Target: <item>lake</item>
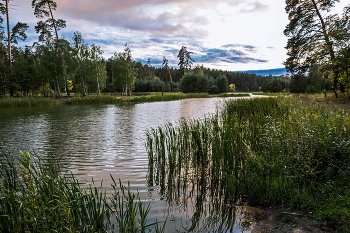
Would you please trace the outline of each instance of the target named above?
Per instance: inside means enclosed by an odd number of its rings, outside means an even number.
[[[85,185],[91,183],[92,177],[98,185],[103,179],[103,187],[110,191],[111,180],[110,175],[116,180],[120,179],[125,185],[129,180],[132,191],[140,191],[140,198],[146,203],[150,203],[152,207],[149,218],[160,221],[167,219],[166,232],[251,232],[241,228],[245,213],[244,208],[234,208],[230,206],[215,206],[212,202],[212,198],[206,197],[199,203],[195,188],[189,193],[182,194],[186,198],[181,202],[170,202],[165,195],[159,193],[159,186],[148,187],[146,178],[148,171],[148,157],[146,149],[146,132],[152,128],[164,125],[169,122],[175,125],[182,119],[199,119],[214,113],[224,99],[220,98],[201,98],[175,101],[121,105],[112,105],[66,106],[0,109],[0,142],[4,148],[14,153],[24,152],[28,151],[41,156],[51,154],[62,159],[65,170],[73,173]]]

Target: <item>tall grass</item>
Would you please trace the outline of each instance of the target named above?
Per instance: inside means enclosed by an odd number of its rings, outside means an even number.
[[[99,96],[94,96],[80,97],[76,97],[65,99],[62,100],[62,104],[69,105],[78,105],[97,104],[116,104],[121,102],[122,101],[120,97],[118,98],[114,96],[106,95],[101,95]]]
[[[49,106],[62,105],[76,105],[99,104],[109,104],[132,103],[152,102],[159,101],[166,101],[179,100],[189,98],[208,98],[210,94],[206,93],[191,93],[187,94],[181,93],[157,92],[159,93],[138,93],[134,96],[125,96],[106,94],[97,96],[93,95],[84,97],[73,97],[58,99],[40,97],[36,98],[31,97],[19,98],[0,98],[0,108],[19,107]]]
[[[50,98],[41,98],[25,97],[23,98],[17,97],[15,98],[0,98],[0,108],[17,107],[25,107],[44,106],[51,106],[58,105],[61,103],[60,102],[54,99]]]
[[[129,187],[125,187],[120,183],[111,185],[114,192],[113,196],[107,198],[106,191],[95,185],[94,180],[88,188],[81,188],[80,184],[73,174],[68,174],[60,175],[59,167],[59,162],[56,158],[49,157],[42,159],[27,153],[21,152],[19,157],[11,155],[8,151],[0,150],[0,232],[6,233],[21,232],[137,232],[141,233],[149,231],[158,232],[163,232],[164,227],[158,226],[158,223],[148,223],[147,216],[150,210],[150,205],[145,206],[136,193],[131,192]]]
[[[206,93],[191,93],[187,94],[181,93],[172,93],[166,92],[162,93],[159,92],[155,93],[146,93],[145,95],[141,95],[135,96],[127,100],[138,103],[141,102],[147,102],[166,101],[179,100],[189,98],[208,98],[210,94]]]
[[[247,202],[253,205],[283,205],[317,213],[319,217],[337,224],[345,229],[349,227],[348,223],[350,219],[350,208],[347,203],[350,199],[350,117],[348,112],[329,105],[303,103],[294,99],[280,98],[261,98],[246,100],[235,100],[226,102],[224,111],[203,120],[196,120],[181,122],[177,128],[169,124],[159,128],[149,131],[147,145],[150,163],[149,182],[158,184],[169,197],[174,185],[191,180],[198,180],[211,195],[224,198],[229,203]],[[336,202],[339,208],[333,208]]]

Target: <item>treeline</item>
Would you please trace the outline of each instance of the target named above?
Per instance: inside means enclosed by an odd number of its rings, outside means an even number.
[[[135,92],[152,91],[170,91],[171,88],[168,77],[168,71],[173,78],[172,89],[187,92],[206,92],[213,94],[231,91],[230,84],[234,84],[235,88],[234,90],[240,92],[255,92],[259,91],[270,92],[274,92],[289,91],[291,78],[288,76],[283,75],[277,76],[264,76],[248,73],[207,68],[202,65],[186,71],[184,78],[181,81],[182,73],[181,69],[175,68],[170,68],[167,70],[161,67],[153,67],[136,61],[135,65],[138,71],[135,87]]]
[[[0,2],[0,96],[20,96],[37,95],[54,97],[69,96],[73,92],[85,96],[92,92],[98,95],[102,92],[118,92],[128,96],[133,92],[163,92],[172,91],[220,93],[230,91],[263,91],[276,92],[288,89],[290,79],[286,77],[266,77],[240,72],[225,71],[197,66],[193,69],[194,60],[190,57],[192,53],[183,45],[176,57],[179,59],[178,68],[169,67],[167,58],[163,57],[162,67],[152,67],[150,59],[146,65],[133,60],[130,47],[126,44],[124,50],[120,52],[115,52],[113,56],[107,59],[103,57],[103,51],[97,44],[88,45],[81,34],[77,31],[70,40],[59,36],[59,31],[67,25],[64,20],[55,18],[54,13],[57,7],[57,2],[50,0],[32,0],[33,14],[39,19],[35,29],[39,39],[33,45],[22,47],[17,44],[19,40],[25,41],[27,37],[26,32],[29,26],[25,23],[18,22],[13,28],[9,27],[10,21],[9,1]]]

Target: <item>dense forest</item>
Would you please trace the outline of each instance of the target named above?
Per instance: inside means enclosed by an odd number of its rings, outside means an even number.
[[[333,15],[329,13],[337,1],[298,1],[286,0],[286,9],[290,22],[283,33],[289,38],[286,48],[288,57],[284,64],[291,75],[285,76],[261,76],[244,72],[237,72],[212,69],[192,64],[195,62],[191,57],[192,52],[188,51],[186,47],[179,48],[179,53],[173,55],[179,58],[178,67],[169,67],[167,58],[163,57],[163,67],[153,67],[149,59],[146,65],[132,59],[131,48],[126,44],[123,51],[117,52],[111,57],[107,59],[103,56],[103,51],[99,45],[86,43],[81,33],[75,32],[73,37],[69,40],[59,35],[59,31],[66,27],[66,20],[55,18],[55,11],[58,7],[56,2],[52,0],[33,0],[31,4],[33,9],[33,14],[39,19],[34,29],[38,35],[38,41],[31,45],[21,46],[17,45],[19,40],[25,41],[27,37],[26,32],[29,26],[25,23],[19,22],[10,28],[14,24],[10,20],[9,0],[0,1],[0,96],[18,96],[37,95],[57,97],[70,96],[71,91],[85,97],[88,93],[118,92],[128,96],[133,92],[163,92],[170,91],[218,93],[227,91],[254,92],[258,91],[273,92],[279,92],[283,91],[315,93],[333,90],[336,96],[344,93],[349,97],[350,67],[350,25],[349,21],[350,13],[350,5],[345,8],[342,16]]]

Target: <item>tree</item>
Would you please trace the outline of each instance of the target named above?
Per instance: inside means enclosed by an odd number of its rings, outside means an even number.
[[[339,82],[339,72],[336,60],[336,52],[340,45],[346,43],[347,39],[348,39],[346,33],[344,33],[344,27],[348,20],[341,20],[337,14],[330,15],[329,13],[331,10],[339,0],[303,0],[299,1],[295,0],[286,0],[286,7],[285,9],[288,14],[289,19],[289,23],[283,33],[288,37],[289,37],[286,48],[288,57],[284,64],[289,72],[300,75],[308,71],[313,64],[322,64],[325,68],[329,68],[333,73],[333,87],[336,97],[338,97],[338,90],[343,91],[344,89],[343,85]]]
[[[126,44],[125,45],[124,51],[114,55],[112,58],[112,73],[114,85],[115,89],[122,92],[123,95],[131,95],[131,93],[134,88],[134,86],[137,74],[137,69],[136,71],[135,65],[132,59],[130,47]]]
[[[75,64],[75,68],[73,74],[75,77],[75,83],[80,84],[80,91],[82,96],[85,97],[87,93],[94,89],[99,96],[102,87],[103,89],[106,85],[106,81],[107,77],[106,70],[106,64],[102,57],[103,52],[99,46],[93,44],[89,47],[84,41],[80,32],[75,32],[74,35],[72,45],[73,63]]]
[[[37,18],[41,19],[48,18],[44,21],[40,20],[35,27],[36,33],[39,33],[39,41],[44,41],[48,39],[46,38],[52,38],[52,32],[53,34],[54,32],[56,41],[58,42],[59,38],[58,33],[59,30],[66,27],[66,21],[65,21],[61,19],[55,19],[53,13],[53,11],[57,9],[57,3],[52,0],[32,0],[32,6],[34,9],[34,14]]]
[[[177,57],[179,58],[179,62],[178,64],[180,69],[182,73],[182,78],[185,74],[185,71],[189,69],[190,69],[193,64],[194,60],[191,58],[191,54],[194,52],[189,52],[185,46],[182,46],[182,47],[179,52]]]
[[[166,83],[169,79],[171,90],[172,92],[172,75],[171,75],[169,67],[167,58],[164,56],[163,55],[163,60],[162,67],[165,72],[166,79],[165,77]]]
[[[225,75],[221,75],[221,76],[217,78],[216,82],[220,93],[224,93],[228,92],[229,88],[228,82],[226,77]]]
[[[229,87],[231,92],[235,92],[236,87],[235,84],[230,84]]]
[[[18,22],[11,30],[10,25],[10,8],[9,4],[10,0],[4,0],[6,4],[0,3],[0,13],[6,15],[6,25],[7,37],[4,37],[3,27],[1,25],[0,39],[2,40],[6,40],[7,44],[7,63],[5,67],[5,72],[2,76],[3,84],[3,95],[5,95],[6,90],[7,86],[9,86],[11,97],[13,94],[13,88],[10,88],[13,86],[11,78],[12,55],[12,44],[17,44],[19,39],[24,41],[27,37],[25,32],[28,27],[27,23],[22,23]],[[0,18],[0,24],[2,24],[3,20],[4,19]]]
[[[53,34],[54,32],[56,52],[59,54],[62,68],[61,71],[63,76],[64,82],[64,87],[66,95],[68,96],[68,87],[66,73],[66,66],[64,58],[64,53],[62,49],[60,49],[60,42],[64,43],[66,42],[59,39],[58,31],[61,29],[66,27],[66,21],[59,19],[55,19],[54,14],[53,16],[53,11],[57,9],[57,3],[52,0],[32,0],[32,6],[34,9],[34,14],[37,18],[42,19],[37,24],[35,28],[36,33],[39,33],[39,42],[52,41],[51,38],[53,38]],[[60,95],[60,88],[58,85],[58,91],[56,95],[59,99]],[[43,19],[48,18],[44,21]]]
[[[182,92],[187,93],[204,93],[209,91],[209,80],[208,78],[200,68],[196,67],[195,69],[190,72],[186,73],[186,74],[180,81],[180,85],[179,87]]]

